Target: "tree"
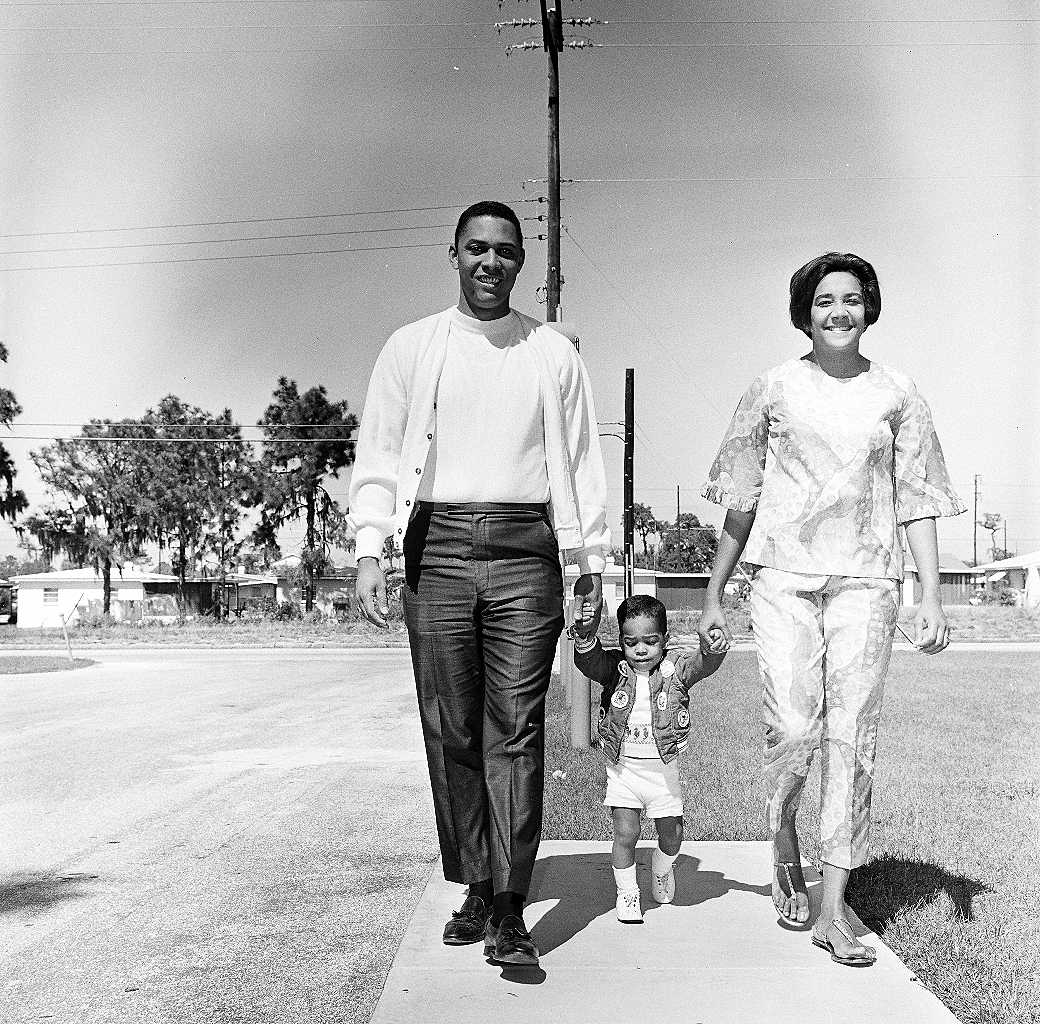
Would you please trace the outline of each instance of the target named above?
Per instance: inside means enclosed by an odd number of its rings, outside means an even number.
[[[1003,548],[998,545],[997,536],[1003,522],[1003,514],[995,513],[983,512],[983,519],[977,522],[978,525],[991,534],[991,544],[990,548],[991,560],[995,561],[1007,556],[1003,552]]]
[[[633,524],[635,532],[640,536],[643,550],[643,564],[647,563],[650,553],[648,546],[648,536],[653,533],[657,533],[659,525],[650,508],[639,502],[633,504]]]
[[[0,518],[5,518],[13,522],[21,512],[28,508],[28,501],[23,491],[15,488],[16,469],[12,458],[5,445],[0,444],[0,479],[3,483],[3,488],[0,492]],[[22,409],[12,392],[0,386],[0,424],[9,427],[14,418],[21,413]],[[8,352],[5,346],[0,342],[0,362],[7,362]]]
[[[43,558],[35,556],[30,552],[28,558],[20,559],[10,554],[0,560],[0,579],[10,580],[13,576],[43,573],[49,571],[50,567],[49,562]]]
[[[235,533],[244,506],[256,500],[255,469],[248,444],[244,442],[228,408],[217,417],[170,394],[163,398],[157,407],[148,410],[143,420],[152,443],[147,448],[149,468],[142,506],[151,521],[150,533],[160,545],[175,545],[174,567],[178,576],[178,599],[183,609],[186,573],[190,564],[204,551],[217,556],[222,595],[228,561],[238,550]]]
[[[682,512],[676,524],[659,522],[661,540],[657,563],[661,570],[676,572],[701,572],[710,571],[717,545],[717,535],[713,528],[703,526],[695,515]]]
[[[103,582],[103,611],[110,612],[112,565],[121,559],[138,555],[150,534],[146,492],[149,461],[142,439],[148,431],[135,421],[91,420],[79,438],[61,439],[30,455],[46,486],[56,495],[64,499],[64,506],[50,505],[37,517],[36,524],[44,527],[36,537],[45,550],[64,553],[74,560],[84,557],[101,571]]]
[[[260,521],[253,533],[253,544],[259,547],[274,546],[277,530],[287,523],[303,517],[305,521],[304,547],[301,553],[307,581],[306,609],[313,608],[314,579],[325,568],[331,544],[339,534],[345,514],[325,488],[323,481],[353,463],[356,443],[354,436],[358,423],[357,417],[349,412],[346,400],[330,402],[324,386],[314,386],[301,395],[295,381],[282,377],[268,407],[259,423],[265,435],[260,463],[263,491]]]
[[[84,514],[71,508],[51,505],[43,507],[40,511],[25,518],[17,529],[24,541],[26,535],[35,540],[39,547],[44,562],[49,566],[57,555],[64,554],[76,568],[83,568],[93,559],[94,541]]]
[[[221,418],[208,426],[207,431],[216,443],[211,443],[207,461],[208,499],[209,512],[205,526],[205,549],[215,555],[218,561],[218,583],[221,601],[215,603],[219,615],[224,607],[223,597],[226,593],[226,576],[229,564],[236,558],[246,542],[236,534],[244,509],[259,504],[264,493],[258,482],[257,464],[250,445],[242,439],[240,428],[232,423],[230,410],[225,410]]]

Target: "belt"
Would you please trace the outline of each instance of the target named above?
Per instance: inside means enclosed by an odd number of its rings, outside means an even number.
[[[534,514],[545,515],[549,512],[547,503],[503,502],[442,502],[420,501],[416,504],[419,510],[451,515],[491,515]]]

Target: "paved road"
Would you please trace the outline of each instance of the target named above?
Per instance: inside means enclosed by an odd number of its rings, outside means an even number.
[[[437,847],[407,651],[201,651],[91,652],[100,664],[74,672],[0,677],[0,1018],[4,1023],[46,1019],[64,1022],[332,1022],[368,1020],[382,974],[425,883]]]

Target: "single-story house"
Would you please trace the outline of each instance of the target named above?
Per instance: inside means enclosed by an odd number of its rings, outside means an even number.
[[[625,597],[625,565],[609,560],[602,574],[602,589],[604,604],[604,614],[616,615],[617,608]],[[634,593],[658,596],[654,570],[636,567],[634,571]],[[573,599],[574,593],[573,588],[580,574],[578,567],[572,564],[566,566],[564,585],[565,602]]]
[[[708,572],[673,573],[635,567],[633,581],[635,594],[645,594],[657,597],[669,611],[684,609],[700,610],[703,606],[703,598],[710,576]],[[625,570],[622,564],[608,560],[602,576],[602,584],[605,612],[614,616],[625,595]],[[573,586],[579,575],[578,566],[567,565],[565,577],[565,600],[573,599]]]
[[[983,577],[986,587],[1005,586],[1023,593],[1023,602],[1027,607],[1034,608],[1040,606],[1040,551],[977,565],[973,571]]]
[[[18,586],[18,628],[61,628],[63,617],[66,622],[73,621],[88,610],[100,612],[103,606],[103,581],[101,573],[91,567],[17,576],[11,581]],[[146,602],[162,593],[162,586],[177,582],[175,576],[141,571],[131,564],[121,569],[114,566],[111,576],[111,615],[118,620],[139,620],[145,612]]]
[[[266,598],[273,602],[276,598],[278,580],[273,574],[252,574],[239,571],[225,573],[224,596],[225,614],[235,615],[262,602]],[[204,616],[213,614],[219,591],[219,575],[207,570],[203,575],[194,575],[186,578],[184,586],[185,611],[191,614]],[[176,614],[176,602],[179,588],[176,576],[172,581],[156,585],[155,593],[167,595],[173,600],[173,610]]]
[[[711,574],[707,572],[663,572],[656,572],[657,596],[669,611],[678,610],[695,610],[699,611],[703,609],[704,597]]]
[[[940,595],[944,605],[968,605],[976,585],[975,581],[978,570],[969,566],[952,554],[939,552]],[[922,589],[917,568],[911,553],[906,551],[904,563],[904,575],[901,594],[902,604],[907,605],[919,605],[922,595]]]
[[[355,604],[357,568],[352,566],[328,568],[325,573],[314,580],[313,609],[325,615],[346,614]],[[271,571],[277,578],[276,599],[278,603],[297,601],[302,611],[307,606],[299,571],[302,561],[299,555],[291,554],[272,564]]]
[[[4,579],[0,579],[0,625],[10,624],[13,611],[13,606],[14,584]]]

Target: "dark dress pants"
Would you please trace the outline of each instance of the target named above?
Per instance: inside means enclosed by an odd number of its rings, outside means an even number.
[[[444,875],[449,882],[472,883],[491,878],[496,892],[510,891],[527,896],[540,838],[543,806],[545,700],[556,646],[563,627],[562,576],[557,543],[544,505],[440,504],[421,502],[408,528],[404,543],[406,578],[403,601],[433,794]]]

